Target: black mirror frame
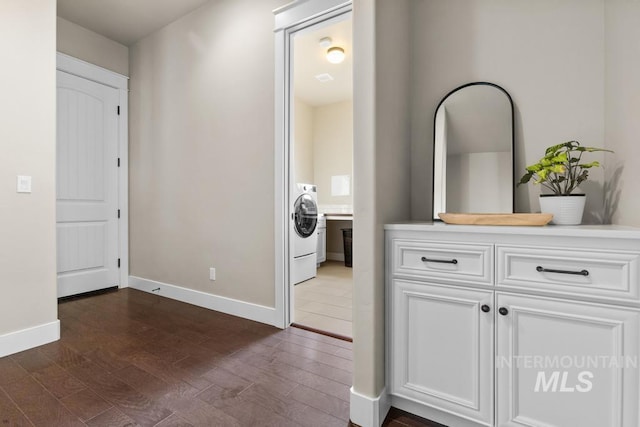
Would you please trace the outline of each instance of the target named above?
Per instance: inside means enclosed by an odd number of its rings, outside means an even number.
[[[515,160],[515,115],[514,104],[511,96],[505,89],[498,85],[493,83],[480,81],[481,82],[471,82],[458,87],[452,90],[445,95],[438,104],[433,115],[432,155],[432,195],[431,199],[432,203],[431,208],[433,221],[443,221],[438,217],[434,210],[435,198],[435,150],[436,128],[436,119],[439,108],[446,100],[450,96],[458,91],[470,86],[483,85],[491,86],[498,89],[504,93],[509,101],[511,110],[512,136],[511,134],[512,158],[512,213],[515,213],[515,175],[516,169]]]

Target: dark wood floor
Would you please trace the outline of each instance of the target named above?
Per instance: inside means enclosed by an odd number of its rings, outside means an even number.
[[[351,343],[295,328],[283,330],[133,290],[125,290],[59,303],[62,340],[0,359],[0,426],[137,426],[347,426],[349,416],[349,390],[352,374]],[[385,424],[389,426],[436,426],[424,420],[393,409]]]

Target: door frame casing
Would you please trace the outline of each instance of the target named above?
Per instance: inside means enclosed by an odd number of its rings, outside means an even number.
[[[303,29],[352,11],[352,0],[294,0],[294,1],[273,11],[275,18],[275,157],[275,188],[275,227],[274,231],[275,243],[275,314],[274,325],[281,328],[287,328],[291,323],[290,276],[290,258],[292,243],[290,214],[291,204],[291,186],[290,177],[291,161],[290,157],[292,144],[290,121],[292,107],[290,90],[292,69],[290,40],[292,34]]]
[[[120,262],[120,266],[118,274],[120,288],[128,287],[129,268],[128,255],[129,238],[128,233],[129,224],[128,219],[128,85],[129,77],[114,72],[57,51],[56,56],[56,69],[63,72],[95,82],[118,90],[120,113],[118,119],[118,145],[117,150],[120,163],[118,170],[118,207],[120,211],[120,217],[118,221],[118,251]]]

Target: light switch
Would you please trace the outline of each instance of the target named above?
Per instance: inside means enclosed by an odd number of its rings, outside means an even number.
[[[18,175],[17,178],[17,192],[20,193],[31,193],[32,189],[32,177],[30,176],[24,176]]]

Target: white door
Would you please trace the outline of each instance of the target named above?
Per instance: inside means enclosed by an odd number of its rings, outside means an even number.
[[[118,108],[119,91],[113,88],[62,72],[57,71],[57,252],[58,298],[118,285]]]
[[[498,349],[496,361],[497,383],[497,415],[499,427],[543,426],[548,427],[634,427],[640,426],[638,417],[639,379],[637,366],[640,313],[636,310],[584,303],[498,293],[496,299],[499,312],[497,316],[497,337]]]
[[[488,425],[493,424],[493,326],[494,320],[492,303],[493,297],[492,291],[398,280],[393,280],[392,285],[392,317],[390,355],[392,361],[390,379],[392,394],[423,403],[444,412],[460,414],[469,419]],[[429,413],[423,413],[424,417],[434,417]]]

